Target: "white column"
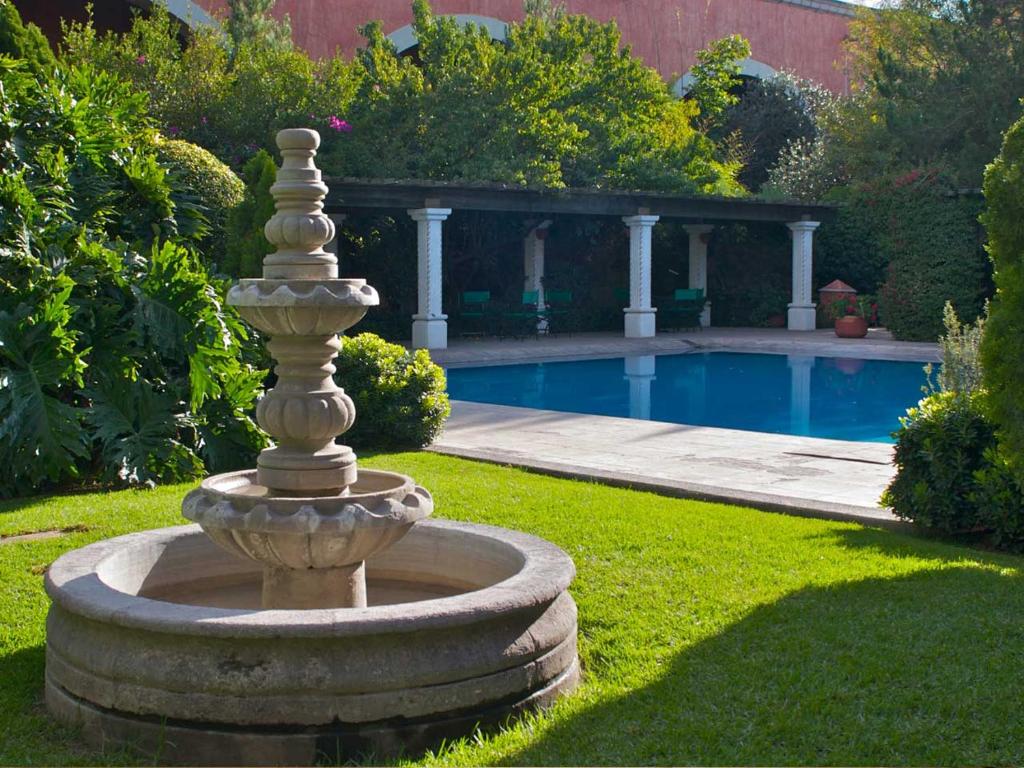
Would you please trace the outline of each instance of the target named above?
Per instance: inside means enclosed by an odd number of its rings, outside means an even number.
[[[323,247],[325,251],[332,254],[337,258],[339,255],[339,240],[341,227],[347,216],[346,214],[331,213],[327,215],[334,225],[334,237],[327,243]]]
[[[544,293],[545,261],[545,240],[550,222],[545,222],[530,231],[524,239],[524,291],[537,291],[538,322],[537,327],[539,332],[546,332],[548,327],[547,318],[542,314],[546,307]]]
[[[407,211],[411,218],[417,222],[417,255],[418,311],[413,317],[412,342],[414,348],[447,349],[447,316],[442,313],[442,223],[452,213],[450,208],[420,208]]]
[[[629,229],[630,245],[630,306],[625,309],[625,337],[630,338],[655,337],[655,310],[651,305],[651,235],[653,226],[661,217],[654,215],[637,215],[622,218]]]
[[[700,289],[704,291],[705,305],[700,317],[700,326],[705,327],[710,326],[711,303],[708,299],[707,284],[707,268],[708,236],[713,229],[714,225],[686,225],[685,228],[689,236],[689,244],[688,261],[689,265],[688,280],[688,287],[692,289]]]
[[[652,383],[655,378],[656,363],[654,354],[642,356],[626,356],[624,365],[625,377],[629,383],[629,417],[635,419],[651,420],[651,393]]]
[[[787,355],[787,363],[790,373],[791,392],[790,397],[790,430],[793,435],[810,435],[811,373],[815,363],[815,357],[807,355]]]
[[[813,231],[819,226],[819,222],[809,221],[800,221],[787,224],[792,233],[792,302],[788,306],[788,330],[813,331],[816,327],[816,304],[812,301]]]

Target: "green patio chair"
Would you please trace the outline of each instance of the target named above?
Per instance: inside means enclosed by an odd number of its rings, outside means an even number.
[[[580,313],[573,300],[573,292],[568,290],[548,290],[545,296],[547,306],[548,328],[549,335],[563,333],[570,334],[579,331]]]
[[[513,305],[501,312],[500,328],[498,333],[499,338],[510,337],[520,339],[539,336],[538,324],[542,314],[538,306],[539,300],[539,290],[522,291],[521,304],[517,307]]]
[[[676,289],[672,297],[658,303],[657,322],[659,327],[664,330],[680,330],[686,328],[700,328],[700,318],[705,305],[704,289],[694,288]]]
[[[457,319],[459,334],[464,337],[488,335],[491,329],[493,314],[490,291],[482,290],[463,291],[460,297],[460,304]]]

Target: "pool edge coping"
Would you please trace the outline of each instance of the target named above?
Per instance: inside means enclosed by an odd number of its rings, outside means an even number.
[[[633,473],[584,467],[550,460],[516,458],[500,451],[432,445],[425,449],[430,452],[523,469],[554,477],[598,483],[609,486],[650,492],[669,497],[744,506],[768,512],[840,522],[850,522],[901,532],[914,531],[914,524],[895,518],[886,507],[865,507],[775,494],[759,493],[675,480],[649,477]]]

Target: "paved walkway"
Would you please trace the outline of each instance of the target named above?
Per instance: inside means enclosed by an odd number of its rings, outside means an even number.
[[[455,401],[447,428],[431,449],[437,452],[514,465],[561,476],[583,478],[681,496],[745,504],[778,511],[895,527],[903,526],[888,510],[878,507],[878,499],[893,475],[890,445],[771,434]],[[687,352],[700,348],[858,358],[926,361],[938,359],[938,345],[895,342],[882,330],[862,340],[841,340],[830,331],[803,333],[772,329],[712,329],[691,333],[661,334],[653,339],[625,339],[619,334],[589,334],[524,341],[460,340],[434,358],[448,367],[547,360]]]
[[[884,329],[873,329],[865,339],[840,339],[829,329],[807,332],[762,328],[710,328],[702,331],[662,333],[651,339],[626,339],[619,333],[585,333],[568,336],[543,337],[521,341],[486,339],[452,339],[449,349],[432,352],[432,357],[443,366],[490,365],[560,359],[614,357],[632,355],[681,353],[701,349],[713,349],[784,354],[791,353],[831,357],[846,357],[890,360],[939,361],[938,344],[894,341]]]

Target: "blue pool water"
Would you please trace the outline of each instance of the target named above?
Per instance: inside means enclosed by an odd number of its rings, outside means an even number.
[[[700,353],[449,369],[448,390],[453,399],[570,412],[644,419],[666,422],[859,441],[892,442],[891,434],[899,425],[899,417],[921,398],[925,377],[922,363],[726,352]]]

